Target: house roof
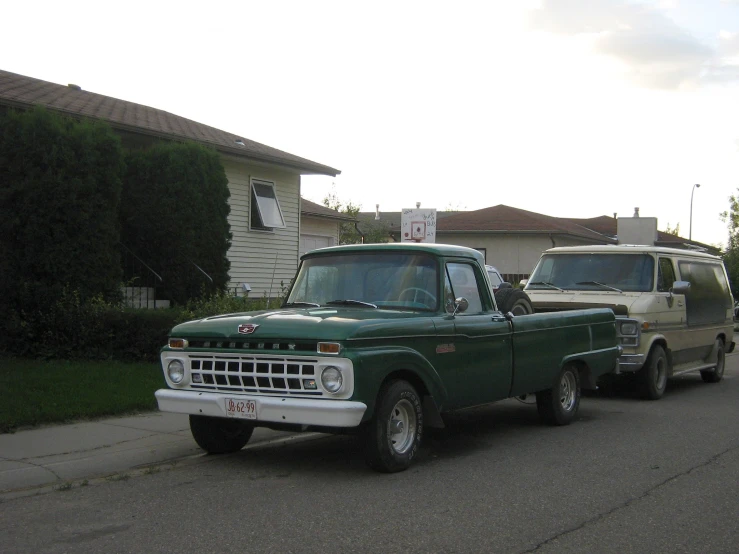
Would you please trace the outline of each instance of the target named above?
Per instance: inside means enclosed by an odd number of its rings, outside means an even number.
[[[317,174],[335,176],[339,174],[338,170],[247,139],[242,136],[220,130],[162,110],[84,90],[75,85],[65,86],[0,70],[0,105],[25,109],[33,105],[39,105],[72,116],[93,118],[106,121],[116,129],[174,140],[191,140],[212,146],[222,152],[253,160],[279,165],[297,170],[303,174]]]
[[[437,232],[486,232],[490,233],[503,232],[562,234],[595,241],[599,243],[614,243],[615,239],[597,232],[568,219],[554,217],[507,206],[503,204],[474,211],[461,212],[437,221]]]
[[[688,239],[658,230],[655,245],[660,246],[683,249],[688,248],[701,248],[715,254],[719,251],[716,247]],[[596,231],[605,235],[617,237],[617,218],[606,216],[600,216],[595,218],[583,219],[569,219],[573,222]]]
[[[315,203],[301,197],[301,214],[318,217],[334,219],[341,221],[346,221],[348,222],[355,221],[355,218],[349,215],[339,212],[338,211]]]
[[[617,240],[617,219],[607,216],[581,219],[553,217],[503,205],[499,205],[478,210],[455,212],[437,211],[437,232],[450,233],[540,233],[566,235],[590,241],[594,244],[615,244]],[[716,248],[658,230],[656,245],[676,248],[697,247],[716,253]],[[381,212],[379,217],[388,225],[390,232],[400,232],[401,212]],[[360,223],[371,224],[375,218],[375,212],[359,212],[358,217]]]

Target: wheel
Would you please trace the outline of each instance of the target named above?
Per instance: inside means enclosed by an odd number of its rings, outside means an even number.
[[[403,471],[409,467],[419,448],[423,432],[423,414],[421,400],[414,387],[408,382],[401,380],[395,380],[384,384],[379,394],[374,417],[366,426],[364,440],[366,462],[374,470],[389,473]]]
[[[654,345],[651,350],[645,365],[638,373],[641,382],[642,392],[646,399],[657,400],[661,398],[665,392],[667,380],[668,362],[664,349],[659,345]]]
[[[195,441],[202,449],[211,454],[216,454],[236,452],[245,446],[253,433],[254,425],[243,420],[195,415],[190,415],[189,419],[191,432]]]
[[[725,360],[724,342],[720,339],[716,339],[714,348],[717,356],[716,362],[716,368],[708,370],[703,370],[700,372],[702,380],[707,383],[715,383],[720,382],[724,374]]]
[[[541,419],[544,423],[555,425],[567,425],[573,420],[579,407],[581,394],[579,374],[575,366],[565,366],[559,373],[552,389],[536,392],[536,398],[537,408]]]
[[[519,289],[507,288],[499,288],[495,294],[495,299],[499,310],[504,313],[510,312],[517,316],[535,313],[529,296],[523,291]]]
[[[421,288],[415,287],[409,287],[400,292],[398,296],[399,301],[406,293],[413,293],[412,299],[409,299],[413,302],[419,302],[428,306],[432,307],[436,305],[437,298],[433,294],[426,290]],[[425,296],[431,300],[431,305],[418,299],[420,298]]]

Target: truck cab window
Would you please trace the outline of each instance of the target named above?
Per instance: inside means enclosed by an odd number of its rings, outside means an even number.
[[[447,266],[447,287],[451,288],[451,297],[452,303],[456,298],[465,297],[470,305],[464,314],[475,314],[483,312],[482,301],[479,290],[477,280],[473,266],[469,264],[449,263]],[[448,291],[446,301],[450,301]]]

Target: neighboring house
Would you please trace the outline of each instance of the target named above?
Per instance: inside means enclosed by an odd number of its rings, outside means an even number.
[[[300,203],[301,175],[313,174],[335,176],[339,174],[339,170],[252,141],[242,136],[223,131],[161,110],[87,91],[76,85],[64,86],[0,70],[0,110],[11,108],[26,109],[36,104],[73,117],[98,119],[107,122],[121,137],[124,146],[143,146],[162,140],[193,141],[214,147],[220,155],[229,182],[231,211],[228,217],[233,237],[229,252],[231,284],[249,283],[253,296],[276,291],[275,283],[287,282],[295,275],[300,247]],[[156,260],[145,260],[149,265],[156,266]]]
[[[321,205],[314,203],[303,198],[301,204],[300,248],[298,252],[300,256],[313,249],[331,246],[339,244],[340,223],[350,223],[356,221],[353,217]]]
[[[479,250],[485,255],[486,263],[495,266],[507,281],[516,282],[523,278],[527,278],[544,250],[552,247],[582,245],[617,244],[617,218],[605,216],[587,219],[580,219],[553,217],[503,205],[498,205],[474,211],[453,212],[437,211],[436,243],[464,245]],[[360,229],[363,226],[378,225],[383,220],[394,240],[400,240],[400,212],[381,213],[378,221],[374,212],[363,212],[358,215]],[[714,254],[718,252],[716,248],[659,231],[655,245],[681,248],[699,248]]]

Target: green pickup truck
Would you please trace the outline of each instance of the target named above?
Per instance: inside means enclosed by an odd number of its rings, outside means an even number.
[[[581,388],[594,388],[599,376],[615,370],[619,352],[613,311],[603,308],[517,316],[497,310],[481,253],[472,249],[448,245],[398,243],[328,247],[305,254],[284,305],[280,309],[215,316],[175,326],[160,356],[168,388],[155,392],[160,411],[190,414],[191,433],[199,446],[209,453],[234,452],[245,446],[256,426],[292,431],[355,432],[361,435],[370,468],[392,473],[406,469],[415,457],[426,427],[443,427],[443,414],[499,400],[534,393],[541,420],[558,426],[572,422],[578,409]]]

